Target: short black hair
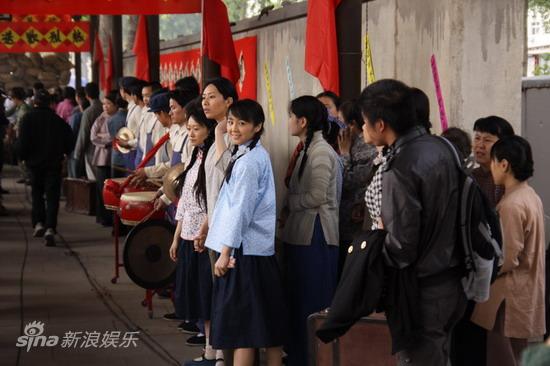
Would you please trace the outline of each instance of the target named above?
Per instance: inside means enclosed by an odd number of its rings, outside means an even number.
[[[125,76],[127,77],[122,77],[118,79],[118,85],[121,90],[122,88],[124,92],[128,94],[132,94],[130,92],[130,86],[135,83],[138,79],[134,77],[130,76]]]
[[[129,86],[130,95],[133,96],[137,97],[139,100],[143,100],[142,90],[148,83],[142,80],[138,79]]]
[[[265,114],[261,105],[255,101],[248,99],[244,99],[234,103],[229,107],[228,114],[230,113],[241,120],[251,123],[255,126],[261,125],[262,127],[255,137],[261,136],[264,131]]]
[[[378,120],[382,120],[399,136],[404,135],[414,127],[418,125],[416,114],[411,105],[410,100],[410,94],[411,88],[404,83],[394,79],[382,79],[371,84],[364,89],[360,95],[359,102],[363,115],[367,117],[369,124],[374,125]]]
[[[196,97],[200,94],[200,89],[199,84],[197,80],[194,76],[187,76],[176,81],[175,86],[176,89],[189,92],[190,93]]]
[[[198,97],[192,93],[192,92],[180,90],[176,89],[177,90],[170,91],[168,95],[169,99],[173,99],[174,100],[183,108],[184,108],[192,101]]]
[[[158,81],[153,81],[148,83],[147,83],[142,87],[151,87],[153,93],[154,93],[159,90],[163,89],[163,88],[162,84]]]
[[[24,101],[25,100],[27,96],[25,90],[21,87],[13,87],[10,91],[10,96],[13,98]]]
[[[111,101],[117,108],[122,109],[126,108],[127,107],[127,103],[121,96],[118,90],[111,90],[110,92],[105,95],[105,98]]]
[[[352,124],[356,125],[360,130],[364,123],[361,113],[361,109],[356,100],[351,101],[344,101],[340,106],[339,111],[342,113],[344,121],[347,125],[352,125]]]
[[[410,92],[409,102],[412,108],[416,115],[417,123],[425,127],[427,131],[430,131],[432,124],[430,121],[430,104],[428,96],[420,89],[415,87],[411,87]]]
[[[76,92],[74,88],[70,86],[66,86],[63,90],[63,98],[66,99],[74,100],[75,98]]]
[[[500,161],[506,159],[510,165],[512,173],[517,180],[521,181],[525,181],[534,175],[534,165],[531,148],[529,142],[520,136],[512,135],[514,136],[507,136],[497,141],[493,146],[491,150],[491,157],[493,160]]]
[[[43,89],[45,88],[43,83],[41,82],[35,82],[33,85],[33,89],[38,90]]]
[[[86,84],[85,89],[86,96],[92,99],[98,99],[99,97],[99,87],[97,83],[93,82],[90,82]]]
[[[327,97],[331,99],[335,105],[336,109],[340,109],[341,100],[339,96],[335,93],[331,91],[324,91],[324,92],[317,94],[316,98],[325,97]]]
[[[508,121],[501,117],[497,116],[489,116],[478,119],[474,124],[473,130],[479,132],[489,133],[490,134],[496,136],[500,139],[501,138],[516,135],[512,126]]]
[[[458,152],[462,159],[467,159],[470,155],[472,150],[472,146],[471,137],[467,132],[459,128],[455,127],[450,127],[440,135],[452,143]]]
[[[43,89],[38,89],[35,94],[34,99],[34,103],[36,107],[43,108],[49,108],[52,102],[52,96],[47,90]]]
[[[234,85],[231,81],[222,77],[218,77],[220,78],[216,78],[206,81],[203,91],[210,85],[214,85],[220,94],[221,94],[226,101],[230,96],[234,102],[238,101],[238,95]]]

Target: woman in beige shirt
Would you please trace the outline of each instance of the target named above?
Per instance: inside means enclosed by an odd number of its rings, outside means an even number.
[[[497,206],[502,225],[504,261],[497,278],[491,287],[491,292],[489,301],[476,305],[471,321],[488,330],[487,345],[487,366],[514,366],[519,365],[520,355],[530,338],[542,336],[545,332],[545,304],[544,299],[545,277],[545,240],[542,202],[534,190],[526,182],[533,174],[533,163],[531,149],[528,142],[519,136],[505,137],[495,143],[491,151],[491,171],[495,184],[505,186],[505,195]]]

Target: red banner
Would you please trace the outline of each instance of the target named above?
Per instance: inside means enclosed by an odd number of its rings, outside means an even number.
[[[166,87],[174,88],[174,85],[177,80],[186,76],[195,76],[196,80],[201,80],[200,48],[190,50],[160,55],[160,82]],[[257,38],[254,36],[240,39],[234,41],[235,49],[238,60],[241,75],[236,85],[240,98],[249,98],[255,100],[257,97]]]
[[[71,22],[72,20],[71,15],[57,15],[53,14],[43,15],[28,14],[26,15],[13,15],[11,21],[14,22]]]
[[[56,23],[0,22],[0,52],[9,53],[34,52],[86,52],[90,51],[89,33],[89,22],[64,22]]]
[[[143,15],[166,14],[193,13],[201,12],[201,0],[95,0],[91,1],[87,0],[0,0],[0,13],[21,15],[34,14],[38,15],[57,14],[66,14],[115,15],[130,14]]]

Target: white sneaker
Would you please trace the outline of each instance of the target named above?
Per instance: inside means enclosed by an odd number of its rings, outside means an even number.
[[[33,237],[43,237],[45,233],[46,229],[45,228],[41,222],[38,222],[35,226],[34,228]]]
[[[46,242],[46,246],[54,246],[56,245],[54,235],[55,237],[55,233],[53,229],[49,228],[45,231],[44,237]]]

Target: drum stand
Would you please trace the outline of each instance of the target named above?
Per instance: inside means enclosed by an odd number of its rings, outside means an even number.
[[[120,260],[119,249],[119,234],[120,230],[119,223],[119,218],[118,211],[114,209],[113,213],[113,217],[114,223],[113,221],[114,238],[115,260],[115,274],[113,278],[111,279],[111,283],[116,284],[119,277],[119,268],[123,266],[123,262],[122,264]]]

